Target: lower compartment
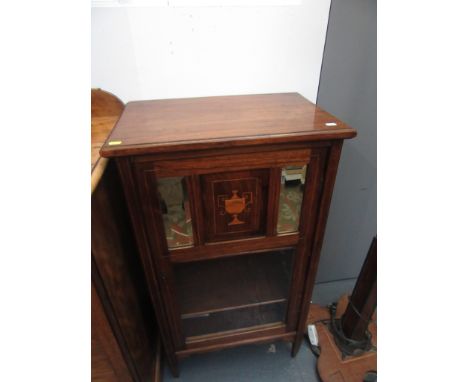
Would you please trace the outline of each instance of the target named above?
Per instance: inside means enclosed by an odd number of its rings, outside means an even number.
[[[291,277],[291,271],[295,249],[290,249],[233,256],[229,258],[178,264],[174,266],[177,290],[177,298],[181,315],[182,331],[187,343],[193,338],[203,336],[222,336],[234,331],[251,331],[252,328],[285,325],[287,315]]]

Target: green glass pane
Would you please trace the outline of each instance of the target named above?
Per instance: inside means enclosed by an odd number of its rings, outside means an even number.
[[[307,169],[307,165],[302,166],[288,166],[282,169],[281,180],[281,186],[279,202],[279,212],[277,228],[277,233],[285,233],[298,231],[301,213],[301,209],[306,175]]]
[[[189,200],[184,178],[182,177],[172,177],[170,178],[162,178],[158,179],[158,189],[167,243],[169,248],[173,248],[193,245],[193,239],[192,224]]]

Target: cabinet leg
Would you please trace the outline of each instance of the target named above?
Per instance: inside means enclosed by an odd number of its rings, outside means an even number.
[[[294,357],[296,356],[299,350],[302,343],[303,337],[302,335],[297,335],[299,336],[296,336],[295,340],[294,340],[292,349],[291,356]]]
[[[167,364],[170,370],[173,377],[178,378],[180,374],[179,369],[179,367],[177,359],[174,355],[170,356],[167,356],[166,358]]]

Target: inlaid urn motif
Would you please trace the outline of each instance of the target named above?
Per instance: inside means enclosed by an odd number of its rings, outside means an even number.
[[[264,169],[246,170],[202,175],[201,180],[205,214],[205,232],[207,242],[223,240],[232,240],[264,235],[266,224],[266,204],[268,200],[269,169]]]
[[[222,207],[224,207],[220,212],[221,215],[227,214],[231,215],[232,219],[228,224],[229,226],[236,225],[245,224],[245,221],[239,220],[239,215],[245,212],[249,212],[250,209],[248,208],[251,203],[252,197],[252,193],[248,192],[242,193],[242,196],[239,196],[239,190],[232,190],[232,195],[229,199],[227,195],[219,196],[219,201]]]

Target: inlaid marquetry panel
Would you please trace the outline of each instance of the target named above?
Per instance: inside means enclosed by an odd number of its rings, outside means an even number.
[[[204,215],[205,219],[206,241],[228,240],[243,237],[265,234],[266,210],[269,174],[269,169],[256,170],[231,172],[205,175],[201,176]]]

